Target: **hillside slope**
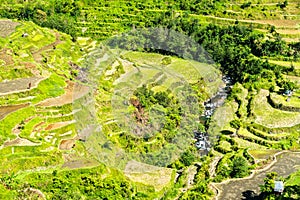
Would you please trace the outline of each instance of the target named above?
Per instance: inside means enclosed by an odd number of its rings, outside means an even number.
[[[141,138],[133,138],[137,144],[128,144],[133,142],[127,137],[132,137],[130,130],[120,125],[124,111],[131,119],[131,105],[123,110],[118,107],[120,101],[111,102],[120,91],[138,90],[145,85],[153,92],[174,100],[174,108],[169,107],[165,104],[153,104],[150,112],[170,112],[159,116],[163,118],[173,113],[167,109],[180,109],[188,114],[181,104],[192,105],[184,100],[185,96],[175,100],[184,87],[202,88],[199,98],[203,101],[217,91],[222,83],[220,72],[212,65],[159,54],[123,51],[110,58],[110,62],[100,62],[103,68],[97,67],[98,59],[101,59],[101,48],[98,43],[86,38],[79,38],[75,44],[69,36],[60,32],[40,27],[31,22],[15,22],[8,20],[0,20],[0,27],[11,27],[1,29],[1,50],[0,59],[1,63],[0,90],[0,156],[2,161],[0,166],[1,184],[0,195],[2,199],[21,198],[38,196],[49,199],[60,197],[73,198],[88,196],[123,198],[127,196],[145,199],[158,197],[173,187],[175,178],[175,169],[164,167],[172,162],[177,162],[181,155],[193,142],[192,131],[198,127],[191,127],[183,132],[178,131],[176,138],[185,137],[181,142],[185,146],[175,151],[176,143],[172,144],[169,131],[178,129],[178,126],[167,125],[175,119],[169,118],[165,129],[161,128],[155,130],[149,129],[150,134],[160,131],[151,137]],[[172,152],[172,159],[163,164],[156,163],[162,159],[144,160],[138,154],[144,154],[144,147],[150,155],[159,156],[156,151],[162,146],[169,146],[164,153]],[[89,130],[87,134],[83,130],[90,123],[89,119],[101,126],[102,132]],[[122,149],[128,157],[127,160],[121,160],[109,151],[110,148],[115,149]],[[137,79],[135,84],[127,87],[134,76],[143,76],[143,79]],[[121,188],[114,195],[109,187],[117,186]],[[197,121],[200,110],[194,110],[193,116]],[[104,159],[105,151],[110,157],[109,162]],[[108,186],[97,186],[94,182],[100,182]],[[131,101],[130,96],[124,95],[126,101]],[[179,116],[180,123],[187,123],[183,119]],[[189,137],[183,135],[179,137],[179,133],[187,133]],[[97,107],[95,113],[90,115],[93,111],[93,107]],[[86,191],[85,187],[95,187]],[[96,63],[90,63],[92,57]],[[157,120],[157,116],[153,116],[153,120]],[[66,176],[68,181],[64,180]]]

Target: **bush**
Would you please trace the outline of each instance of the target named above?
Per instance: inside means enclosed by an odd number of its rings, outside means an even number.
[[[193,163],[195,159],[195,155],[191,152],[189,151],[184,152],[181,156],[180,160],[185,166],[189,166]]]
[[[171,57],[165,57],[162,59],[162,63],[163,65],[167,65],[171,64]]]
[[[232,162],[232,170],[230,174],[231,177],[235,178],[239,178],[244,177],[248,175],[249,175],[249,168],[247,160],[244,157],[240,156],[235,156]]]

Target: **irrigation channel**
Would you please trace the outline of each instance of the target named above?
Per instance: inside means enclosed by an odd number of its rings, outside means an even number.
[[[218,200],[259,200],[261,199],[259,195],[260,191],[259,185],[263,185],[263,180],[266,176],[267,173],[272,172],[277,172],[279,176],[286,177],[292,173],[293,173],[300,169],[300,152],[282,152],[281,154],[277,155],[273,163],[270,167],[254,172],[251,176],[244,178],[238,179],[234,179],[217,184],[214,185],[218,190],[218,194],[216,198]]]

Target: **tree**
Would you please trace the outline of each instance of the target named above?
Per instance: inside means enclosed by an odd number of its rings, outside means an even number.
[[[287,7],[288,3],[288,1],[286,0],[282,3],[279,2],[277,5],[278,6],[282,9]]]
[[[274,182],[278,175],[276,172],[271,172],[269,173],[268,173],[264,179],[264,185],[260,185],[260,191],[263,193],[269,194],[273,192],[274,186]]]
[[[189,151],[184,152],[181,156],[180,160],[185,166],[189,166],[193,163],[195,159],[195,155],[191,152]]]
[[[249,168],[247,160],[243,157],[241,156],[238,156],[234,157],[234,158],[232,162],[232,170],[230,175],[232,176],[230,177],[237,178],[244,177],[248,175],[249,175]]]

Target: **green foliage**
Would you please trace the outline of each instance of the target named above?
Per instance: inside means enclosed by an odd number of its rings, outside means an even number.
[[[270,194],[273,193],[274,189],[274,182],[277,177],[278,176],[276,172],[271,172],[266,175],[266,178],[264,178],[264,184],[262,185],[260,185],[260,191],[264,193]]]
[[[171,57],[165,57],[162,59],[162,63],[163,65],[167,65],[171,64],[171,61],[172,63]]]
[[[60,30],[71,35],[75,41],[76,36],[89,36],[101,40],[134,27],[146,27],[161,26],[173,29],[191,36],[206,49],[223,72],[231,77],[234,81],[243,83],[244,87],[252,91],[263,89],[277,90],[277,85],[285,91],[297,88],[295,83],[280,78],[281,72],[291,72],[296,74],[298,70],[294,66],[289,69],[270,64],[264,57],[281,57],[298,59],[299,43],[286,43],[276,31],[275,27],[271,27],[269,39],[252,28],[241,25],[241,20],[237,20],[235,25],[221,25],[210,24],[201,22],[202,18],[199,14],[221,16],[233,15],[236,20],[242,15],[250,17],[255,9],[261,9],[260,5],[251,6],[251,2],[242,1],[240,5],[227,5],[225,1],[215,1],[205,0],[201,1],[189,0],[171,1],[167,3],[163,1],[148,1],[142,3],[136,0],[127,2],[111,1],[95,1],[87,0],[81,1],[73,0],[25,1],[14,0],[2,2],[0,16],[4,17],[31,20],[40,25]],[[0,177],[1,184],[16,193],[27,187],[33,187],[43,190],[49,199],[98,199],[152,199],[146,192],[137,192],[135,186],[117,171],[107,175],[101,167],[97,169],[55,171],[51,173],[29,173],[23,180],[28,180],[30,185],[18,181],[13,177]],[[143,153],[163,148],[166,142],[172,140],[176,134],[176,129],[180,123],[181,109],[176,99],[169,91],[155,92],[145,86],[137,89],[134,95],[138,98],[142,106],[147,112],[154,106],[161,108],[165,114],[165,122],[163,130],[152,138],[144,138],[140,140],[123,133],[116,123],[104,126],[103,130],[109,133],[113,130],[122,132],[112,137],[128,150]],[[242,154],[232,155],[239,150],[234,139],[227,137],[221,137],[218,143],[220,152],[226,154],[217,167],[217,181],[232,177],[243,177],[249,175],[249,167],[248,162],[253,163],[252,157],[244,150]],[[38,166],[58,165],[62,162],[60,153],[51,152],[38,155],[38,150],[34,150],[29,147],[16,147],[16,153],[12,156],[2,156],[3,173],[12,169],[17,171]],[[298,134],[273,145],[271,140],[278,140],[283,138],[266,134],[271,130],[275,132],[286,131],[293,134],[298,127],[288,127],[281,129],[270,129],[262,126],[257,128],[244,124],[241,119],[232,121],[228,124],[236,130],[245,125],[250,134],[246,136],[238,135],[240,138],[267,146],[286,149],[297,146]],[[1,131],[0,145],[6,140],[15,138],[11,131],[16,124],[21,123],[21,137],[29,137],[34,125],[42,121],[44,116],[51,114],[50,108],[27,123],[23,121],[37,114],[33,107],[27,107],[7,116],[0,124]],[[31,95],[36,96],[32,103],[37,103],[45,99],[62,95],[66,85],[62,76],[52,75],[47,79],[42,81],[36,89],[8,96],[0,102],[17,103],[17,99]],[[71,57],[76,58],[77,54],[69,51],[71,47],[68,42],[56,46],[55,53],[51,52],[44,56],[42,65],[57,63],[52,70],[61,75],[71,78],[78,75],[78,70],[70,69],[72,76],[67,72],[69,65],[61,60],[65,55],[67,62]],[[207,199],[210,193],[208,187],[209,172],[207,162],[202,164],[196,176],[196,184],[183,195],[180,199]],[[54,35],[41,39],[42,35],[36,35],[31,42],[28,37],[21,40],[18,32],[11,36],[11,42],[9,46],[14,51],[13,60],[22,54],[23,41],[32,43],[27,49],[43,46],[42,40],[52,44]],[[2,67],[0,74],[0,80],[33,76],[28,70]],[[191,165],[196,159],[195,152],[188,150],[182,154],[179,160],[173,165],[178,168]],[[99,95],[98,99],[111,97],[113,81],[109,80],[100,80],[102,84],[99,88],[100,93],[105,95]],[[236,114],[238,118],[243,117],[240,108],[243,104],[244,99],[240,97],[241,89],[237,87],[233,87],[230,98],[240,105]],[[139,36],[131,36],[126,48],[138,47],[150,42]],[[255,117],[253,110],[255,93],[251,93],[245,106],[250,120]],[[202,59],[197,50],[192,48],[182,54],[197,60]],[[263,192],[270,193],[272,181],[275,177],[270,175],[265,181]],[[166,44],[175,52],[181,47],[182,41],[176,38],[175,42]],[[192,87],[199,92],[197,98],[204,100],[202,79],[198,81],[202,83]],[[55,130],[57,136],[71,129],[75,133],[74,124]],[[66,116],[55,118],[49,118],[49,123],[71,120],[73,116]],[[99,102],[99,109],[109,114],[108,102]],[[161,64],[166,66],[174,63],[170,57],[166,56],[161,60]],[[287,189],[290,194],[296,194],[299,188],[295,186]],[[282,9],[287,8],[289,2],[285,1],[277,5]],[[54,108],[59,109],[59,113],[70,113],[70,108]],[[121,67],[112,79],[119,77],[125,70]],[[154,38],[154,42],[160,41],[164,35],[158,33]],[[171,190],[169,195],[177,198],[177,190]],[[231,147],[223,152],[221,147],[226,144]],[[244,12],[227,12],[232,8],[237,9]],[[10,152],[11,148],[2,148],[0,152]],[[162,50],[155,50],[166,55],[171,54]],[[169,155],[150,154],[162,158]],[[150,49],[137,48],[141,51],[154,51]],[[276,6],[271,6],[263,10],[265,11],[271,8],[276,10]],[[105,144],[103,148],[110,148],[109,144]],[[206,130],[203,126],[199,125],[199,129]],[[1,48],[5,43],[1,40]],[[109,119],[110,115],[102,115]],[[29,197],[25,195],[24,199]]]
[[[0,121],[0,128],[1,132],[0,139],[0,144],[3,144],[4,142],[7,138],[12,139],[16,138],[17,137],[13,134],[12,133],[12,129],[17,125],[15,124],[20,124],[20,123],[28,118],[33,115],[34,115],[35,109],[34,111],[34,107],[28,107],[19,110],[8,115],[4,119]]]
[[[52,74],[48,79],[41,81],[37,88],[33,89],[31,92],[38,95],[34,100],[34,102],[38,102],[47,98],[52,97],[56,97],[62,95],[64,92],[64,88],[66,85],[66,84],[63,77],[59,76],[56,74]]]
[[[280,2],[276,5],[282,9],[286,8],[288,4],[288,1],[286,0],[282,3]]]
[[[242,122],[240,120],[236,119],[234,121],[233,119],[230,123],[230,126],[236,129],[238,129],[242,126]]]
[[[241,178],[249,175],[250,173],[250,168],[249,163],[247,159],[249,157],[247,154],[245,159],[244,154],[244,150],[239,150],[241,151],[236,152],[236,154],[231,153],[227,153],[221,160],[218,164],[216,170],[216,176],[213,181],[219,182],[227,178]],[[254,162],[253,161],[250,157],[249,160],[250,162]]]
[[[1,82],[5,80],[11,80],[19,78],[27,78],[32,76],[32,74],[29,70],[25,69],[14,68],[8,67],[10,68],[6,68],[2,69],[1,67],[0,76],[0,80]]]
[[[185,166],[190,166],[195,160],[195,156],[193,152],[192,154],[192,152],[188,150],[189,151],[186,151],[181,155],[180,160]]]
[[[247,8],[251,6],[251,2],[246,2],[242,4],[241,7],[243,9]]]
[[[249,175],[249,168],[247,160],[244,157],[240,156],[236,156],[232,161],[232,170],[230,174],[231,177],[235,178],[239,178],[244,177],[248,175]]]
[[[164,129],[169,131],[165,134],[169,139],[167,140],[170,140],[176,133],[175,129],[177,128],[180,123],[181,117],[181,109],[179,103],[171,93],[167,91],[160,91],[155,93],[145,85],[141,87],[137,88],[134,94],[137,98],[141,105],[149,112],[151,108],[156,105],[159,105],[165,108],[165,120]]]
[[[113,170],[111,175],[104,178],[100,175],[107,172],[103,166],[98,167],[89,169],[84,169],[60,171],[55,170],[51,173],[34,173],[26,175],[26,179],[19,180],[17,176],[11,175],[1,177],[0,182],[13,190],[18,191],[25,196],[24,192],[27,188],[32,187],[41,190],[46,195],[47,199],[80,199],[84,198],[93,199],[134,199],[136,195],[141,197],[142,193],[136,194],[136,187],[118,171]]]

